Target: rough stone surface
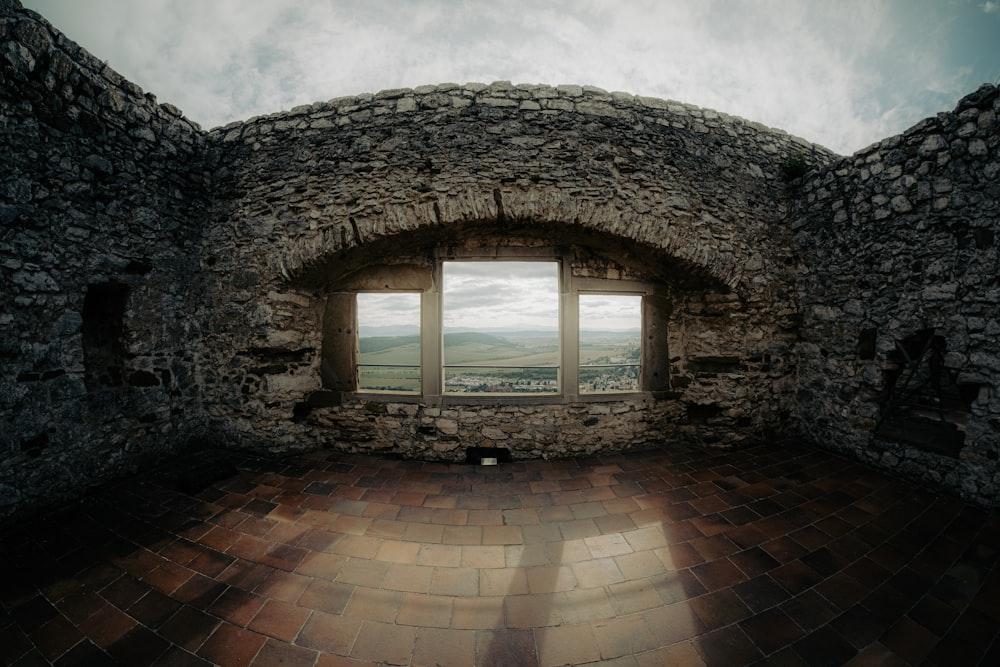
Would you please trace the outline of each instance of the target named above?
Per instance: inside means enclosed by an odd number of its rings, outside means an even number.
[[[19,517],[136,467],[203,442],[274,453],[323,447],[459,461],[468,446],[507,446],[516,457],[547,457],[688,442],[724,447],[775,435],[799,436],[987,505],[999,503],[1000,398],[998,250],[1000,177],[997,88],[987,85],[947,112],[847,158],[779,131],[706,109],[581,86],[432,85],[336,99],[205,131],[116,74],[14,0],[0,3],[0,371],[0,520]],[[378,399],[328,390],[322,377],[323,324],[329,296],[358,268],[419,263],[437,247],[571,246],[582,260],[572,268],[578,276],[633,277],[655,284],[672,306],[666,318],[669,389],[620,399],[536,402]],[[918,411],[906,402],[911,384],[940,404]],[[944,440],[921,442],[919,425],[928,420]]]

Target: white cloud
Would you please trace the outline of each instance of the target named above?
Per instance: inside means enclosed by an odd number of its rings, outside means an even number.
[[[774,126],[843,152],[851,152],[938,111],[923,90],[954,100],[975,87],[942,63],[941,12],[934,2],[913,11],[909,2],[849,0],[835,3],[806,3],[796,0],[702,0],[695,2],[651,0],[454,1],[272,0],[89,0],[84,4],[53,0],[23,0],[122,73],[204,125],[212,126],[334,97],[430,83],[507,80],[517,83],[576,83],[689,102]],[[994,13],[999,3],[989,0],[975,7]]]
[[[982,11],[988,14],[991,13],[1000,12],[1000,3],[988,0],[981,5]]]

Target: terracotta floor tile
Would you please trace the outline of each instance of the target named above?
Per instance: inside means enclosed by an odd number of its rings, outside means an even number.
[[[559,625],[563,621],[558,611],[556,593],[517,595],[507,597],[504,601],[506,624],[508,628],[535,628]]]
[[[350,655],[359,659],[401,665],[408,664],[413,653],[417,630],[413,627],[373,622],[364,622],[361,627],[356,641]]]
[[[371,667],[379,661],[455,664],[526,665],[589,661],[612,667],[645,667],[662,664],[739,664],[761,660],[786,665],[921,661],[937,664],[991,664],[1000,647],[1000,579],[991,560],[1000,549],[1000,516],[941,498],[834,456],[785,443],[722,453],[688,449],[564,461],[519,462],[486,473],[474,467],[388,460],[332,452],[312,453],[277,466],[248,458],[248,470],[194,498],[149,481],[39,519],[0,594],[0,662],[56,660],[55,664],[208,665],[214,662]]]
[[[316,650],[296,646],[269,638],[263,645],[252,663],[252,667],[314,667],[319,656]]]
[[[489,546],[468,545],[460,547],[461,559],[460,563],[462,567],[473,568],[501,568],[506,566],[506,556],[505,549],[501,546]]]
[[[498,629],[504,627],[504,599],[500,597],[458,597],[453,600],[451,623],[451,627],[461,629]]]
[[[164,654],[169,646],[168,642],[146,628],[139,626],[129,632],[116,642],[108,649],[108,653],[117,664],[141,667],[152,664]]]
[[[760,652],[739,626],[733,625],[693,638],[692,643],[706,664],[711,665],[747,665],[757,662],[762,656]]]
[[[260,609],[250,622],[247,627],[255,632],[287,642],[293,641],[310,615],[310,610],[287,603],[273,600],[269,600]]]
[[[31,633],[30,637],[36,649],[50,661],[54,661],[64,654],[85,637],[68,619],[60,615],[53,618]]]
[[[219,619],[191,607],[184,607],[164,623],[160,631],[161,636],[184,649],[190,652],[197,652],[204,642],[215,630],[220,623]]]
[[[266,599],[258,595],[236,588],[230,588],[221,595],[209,608],[210,613],[224,619],[237,626],[246,626],[265,603]]]
[[[358,619],[316,611],[312,613],[309,619],[301,630],[295,644],[323,652],[343,655],[348,655],[357,637],[362,621]]]
[[[533,632],[527,629],[500,629],[479,631],[476,637],[476,654],[482,664],[497,667],[521,667],[537,665],[538,663]]]
[[[309,609],[317,610],[333,614],[338,614],[343,612],[354,591],[355,586],[339,582],[331,582],[321,579],[316,579],[311,582],[296,601],[297,605]]]
[[[768,655],[776,652],[786,646],[790,645],[804,635],[805,631],[782,611],[776,607],[740,622],[740,626],[763,654]]]
[[[382,584],[383,588],[395,591],[415,592],[426,593],[431,591],[431,582],[434,568],[416,565],[390,564]]]
[[[717,629],[748,618],[753,613],[742,602],[738,596],[730,589],[725,589],[695,598],[691,601],[692,607],[709,629]]]
[[[251,663],[263,645],[266,639],[263,635],[223,622],[204,643],[197,653],[204,658],[223,667],[241,667]]]
[[[79,628],[93,643],[102,648],[108,648],[137,625],[136,620],[119,610],[114,606],[109,604],[79,624]]]
[[[390,565],[383,562],[366,560],[358,558],[350,558],[343,566],[337,576],[337,581],[341,583],[360,585],[372,588],[380,588]]]
[[[534,631],[538,649],[539,663],[540,667],[554,667],[564,665],[575,665],[598,661],[601,656],[600,648],[595,637],[594,628],[589,624],[539,628]]]
[[[419,628],[412,654],[412,665],[432,665],[438,667],[466,667],[475,663],[476,653],[476,632],[472,630],[427,628]]]

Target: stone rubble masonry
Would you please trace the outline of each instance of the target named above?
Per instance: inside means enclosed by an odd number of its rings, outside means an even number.
[[[0,0],[0,403],[0,522],[14,520],[158,460],[208,446],[238,447],[269,454],[323,448],[459,461],[468,446],[507,446],[517,458],[577,455],[692,442],[731,448],[763,438],[798,436],[986,505],[1000,504],[998,373],[998,137],[996,88],[987,85],[946,112],[848,158],[757,123],[684,104],[581,86],[443,84],[330,100],[205,131],[107,67],[14,0]],[[375,267],[426,266],[435,247],[543,246],[573,249],[577,276],[633,277],[655,284],[668,303],[669,390],[618,399],[536,403],[374,398],[328,390],[322,380],[324,310],[352,276]],[[875,435],[896,343],[926,329],[945,339],[946,361],[966,394],[974,387],[961,454],[950,458]]]

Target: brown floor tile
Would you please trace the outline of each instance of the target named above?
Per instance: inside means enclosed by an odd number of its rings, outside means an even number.
[[[353,646],[362,623],[361,619],[347,617],[315,611],[300,631],[295,644],[323,652],[341,655],[348,655]]]
[[[288,642],[293,641],[310,615],[310,610],[284,602],[272,600],[268,600],[252,619],[247,627],[261,634],[280,640]]]
[[[504,627],[504,599],[500,597],[454,597],[452,609],[451,627],[459,629],[498,629]]]
[[[417,632],[416,628],[412,627],[374,622],[364,622],[361,627],[356,641],[350,655],[359,659],[399,665],[409,664],[410,658],[413,653]],[[455,631],[461,633],[467,631]]]
[[[361,619],[388,622],[395,621],[404,596],[403,592],[370,589],[362,587],[356,587],[344,611],[344,615]]]
[[[601,657],[606,660],[632,655],[650,650],[661,645],[658,638],[653,635],[643,616],[631,615],[593,623],[594,634],[601,651]]]
[[[413,649],[412,660],[412,665],[432,665],[436,667],[466,667],[475,663],[476,635],[475,630],[465,630],[429,628],[420,628],[417,632],[416,642]]]
[[[400,604],[396,618],[396,624],[412,626],[446,628],[451,626],[454,598],[446,595],[435,595],[415,593],[409,593],[404,595]]]
[[[539,628],[535,630],[536,644],[538,648],[539,665],[543,667],[554,667],[564,665],[577,665],[597,661],[601,658],[600,648],[595,637],[594,628],[589,624]]]
[[[226,623],[222,623],[196,653],[205,659],[224,667],[233,667],[249,665],[262,647],[266,639],[263,635]]]
[[[317,610],[333,614],[339,614],[343,612],[355,589],[352,585],[336,582],[331,582],[321,579],[316,579],[311,582],[296,602],[296,604],[307,609]]]
[[[160,635],[177,645],[190,652],[197,652],[204,642],[215,630],[220,623],[219,619],[191,607],[183,607],[163,625],[160,631]]]
[[[805,634],[804,630],[800,627],[780,609],[774,608],[740,622],[740,626],[763,654],[769,655],[791,644]]]
[[[534,633],[527,629],[499,629],[479,631],[476,637],[476,654],[481,664],[496,667],[525,667],[539,664],[536,652]]]
[[[112,645],[119,639],[133,629],[137,624],[136,620],[109,604],[79,624],[79,628],[94,644],[105,649]]]
[[[569,461],[520,462],[486,472],[465,466],[387,460],[329,452],[309,454],[269,470],[242,473],[192,498],[148,481],[90,503],[82,520],[71,510],[41,518],[17,559],[23,563],[0,589],[0,662],[24,665],[55,660],[55,664],[206,665],[215,662],[372,667],[382,660],[427,664],[529,665],[589,661],[608,667],[645,667],[662,664],[737,664],[764,659],[776,665],[897,663],[992,664],[1000,648],[1000,576],[992,565],[1000,546],[1000,516],[919,490],[840,458],[786,444],[722,453],[687,449]]]
[[[36,649],[50,661],[54,661],[64,654],[85,637],[68,619],[62,616],[57,616],[47,622],[29,635]]]
[[[274,640],[269,638],[264,644],[251,664],[254,667],[315,667],[319,654],[314,650],[305,648]]]
[[[209,608],[209,612],[235,625],[245,627],[266,602],[265,598],[237,588],[230,588],[221,595]]]

